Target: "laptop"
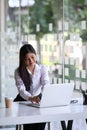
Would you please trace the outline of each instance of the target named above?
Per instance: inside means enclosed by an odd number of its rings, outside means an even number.
[[[44,107],[53,107],[62,106],[69,105],[71,101],[73,91],[74,87],[74,83],[62,83],[60,84],[52,84],[44,86],[44,87],[41,100],[39,104],[37,103],[31,103],[28,105],[35,107],[43,108]]]

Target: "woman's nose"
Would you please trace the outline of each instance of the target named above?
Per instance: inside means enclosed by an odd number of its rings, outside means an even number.
[[[32,60],[32,58],[29,58],[29,62],[33,61]]]

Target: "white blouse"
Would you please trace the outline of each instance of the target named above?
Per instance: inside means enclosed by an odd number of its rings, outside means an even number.
[[[26,100],[28,100],[29,96],[35,96],[41,93],[44,86],[45,85],[49,84],[49,81],[48,70],[46,66],[41,64],[40,65],[36,64],[35,67],[34,74],[32,76],[32,85],[30,86],[30,90],[28,91],[26,91],[26,88],[20,76],[19,75],[18,71],[17,70],[16,68],[15,73],[15,79],[16,85],[21,96],[23,98]]]

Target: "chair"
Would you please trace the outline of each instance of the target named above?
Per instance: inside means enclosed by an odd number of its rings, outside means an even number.
[[[23,125],[19,125],[21,124],[17,125],[16,126],[16,130],[23,130]]]

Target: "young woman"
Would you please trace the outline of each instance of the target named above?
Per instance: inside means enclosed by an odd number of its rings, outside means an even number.
[[[28,101],[28,100],[32,102],[36,102],[39,103],[42,95],[42,92],[44,85],[49,84],[49,79],[47,67],[45,65],[39,64],[37,63],[37,59],[36,52],[32,45],[30,44],[25,44],[20,48],[19,57],[19,66],[15,71],[15,77],[16,85],[18,89],[19,93],[15,99],[13,100],[16,101]],[[38,123],[36,124],[30,124],[24,125],[24,130],[44,130],[45,126],[46,123]]]

